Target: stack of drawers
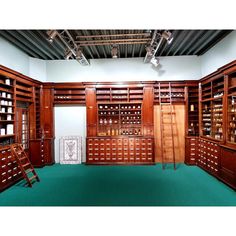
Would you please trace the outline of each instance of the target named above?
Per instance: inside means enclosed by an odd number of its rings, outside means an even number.
[[[87,138],[87,163],[93,163],[97,164],[108,163],[154,163],[154,158],[153,156],[154,152],[153,143],[153,138],[129,138],[131,137],[104,138],[97,137],[95,138]]]
[[[191,136],[193,137],[186,137],[185,154],[185,163],[188,165],[195,165],[197,161],[198,157],[198,147],[199,149],[198,142],[198,137]]]
[[[5,147],[0,149],[0,191],[12,185],[17,181],[22,178],[21,170],[20,169],[17,164],[15,160],[12,156],[11,151],[9,146],[7,146]]]
[[[217,143],[206,140],[200,138],[199,141],[199,151],[197,164],[204,169],[209,172],[213,175],[218,175],[219,171],[219,164],[220,152],[220,148],[218,144]]]

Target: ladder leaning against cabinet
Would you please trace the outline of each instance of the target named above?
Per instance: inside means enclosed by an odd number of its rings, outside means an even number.
[[[12,144],[11,147],[11,151],[14,158],[15,158],[18,165],[21,170],[23,176],[25,180],[26,180],[29,187],[32,187],[32,183],[31,181],[35,179],[39,182],[40,181],[38,176],[35,171],[33,166],[30,161],[21,144]]]
[[[160,114],[160,123],[161,141],[160,139],[161,147],[161,154],[162,168],[165,169],[165,165],[170,162],[165,161],[167,160],[166,155],[163,153],[167,154],[168,152],[167,151],[169,150],[172,156],[172,160],[174,167],[176,170],[175,155],[174,145],[173,120],[174,113],[173,109],[172,98],[171,83],[169,83],[168,87],[169,88],[165,90],[164,97],[161,91],[160,82],[159,85],[159,94]],[[171,145],[169,147],[167,143]]]

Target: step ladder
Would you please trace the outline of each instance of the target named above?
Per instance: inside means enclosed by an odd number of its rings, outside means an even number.
[[[161,92],[160,83],[159,84],[159,94],[160,114],[160,125],[161,141],[160,139],[161,147],[161,154],[162,168],[165,169],[165,165],[171,162],[166,162],[166,154],[168,149],[172,155],[172,160],[174,168],[175,169],[176,169],[175,156],[174,144],[173,123],[174,110],[173,109],[172,98],[171,83],[169,83],[168,87],[169,88],[165,90],[165,95],[163,96]],[[170,128],[170,132],[167,132],[165,128],[168,128],[166,127]],[[166,145],[168,140],[170,146]],[[168,120],[168,122],[165,121]]]
[[[25,180],[26,180],[29,187],[32,187],[32,181],[35,180],[40,181],[38,176],[35,171],[33,166],[30,161],[21,144],[12,144],[11,146],[11,150],[12,154],[16,161],[18,165],[21,170],[23,176]]]

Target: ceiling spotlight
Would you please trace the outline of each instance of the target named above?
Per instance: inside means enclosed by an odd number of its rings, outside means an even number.
[[[81,49],[79,47],[76,52],[76,60],[82,65],[89,65],[89,62],[84,55]]]
[[[68,50],[66,50],[65,55],[65,59],[68,60],[69,60],[69,59],[72,55],[73,54],[72,51]]]
[[[116,46],[112,46],[111,52],[112,58],[118,58],[118,47]]]
[[[47,31],[48,37],[47,41],[48,40],[51,44],[57,35],[57,31],[55,30],[49,30]]]
[[[155,57],[153,57],[150,62],[153,66],[157,67],[160,63],[159,64],[159,59]]]
[[[167,40],[167,43],[170,44],[173,40],[173,36],[171,32],[169,31],[165,31],[162,33],[162,37]]]

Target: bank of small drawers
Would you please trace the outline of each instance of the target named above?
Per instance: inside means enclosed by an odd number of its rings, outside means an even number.
[[[197,161],[198,157],[198,137],[187,137],[186,140],[186,148],[185,159],[185,163],[191,165],[195,165]]]
[[[0,191],[9,186],[13,184],[22,177],[21,171],[16,162],[12,156],[11,152],[9,147],[5,147],[0,150]]]
[[[213,142],[201,139],[199,139],[199,148],[198,159],[197,164],[202,167],[209,172],[214,175],[218,175],[219,171],[219,162],[220,152],[220,148],[218,144]]]
[[[153,146],[153,138],[87,138],[87,163],[113,163],[111,162],[118,163],[128,163],[126,162],[133,163],[150,163],[154,162],[153,153],[154,153]]]

